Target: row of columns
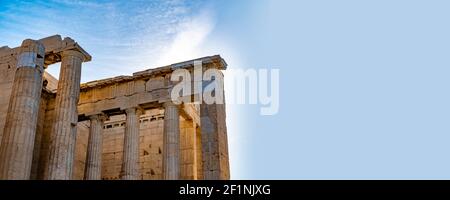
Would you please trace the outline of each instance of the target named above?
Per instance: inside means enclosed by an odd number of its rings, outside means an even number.
[[[36,133],[43,81],[45,48],[39,41],[25,39],[20,48],[14,82],[4,130],[4,135],[0,147],[0,179],[30,179],[30,175],[33,157],[34,142]],[[51,130],[48,162],[44,170],[44,179],[51,180],[67,180],[72,179],[78,116],[77,108],[80,92],[81,65],[84,60],[84,55],[77,50],[67,50],[62,52],[62,61],[55,103],[55,119]],[[165,111],[163,141],[163,179],[174,180],[180,178],[180,132],[179,107],[170,101],[164,104]],[[139,179],[139,116],[142,111],[138,108],[129,108],[125,110],[126,116],[126,122],[123,159],[121,175],[121,179],[126,180]],[[101,179],[101,173],[102,135],[103,123],[106,118],[102,115],[94,115],[89,118],[91,122],[85,172],[85,179]]]
[[[168,180],[175,180],[180,178],[180,133],[179,110],[178,106],[170,102],[164,104],[165,113],[164,122],[163,145],[163,179]],[[139,108],[130,108],[125,109],[126,119],[124,138],[122,169],[120,175],[121,180],[139,180],[139,116],[143,114],[143,110]],[[90,130],[88,142],[85,172],[85,180],[101,180],[102,142],[102,133],[104,122],[107,118],[105,115],[100,114],[96,115],[90,116]]]
[[[120,174],[121,180],[137,180],[139,177],[139,117],[142,113],[142,110],[138,108],[129,108],[125,110],[126,118],[126,124],[124,137],[122,169]],[[107,118],[104,114],[90,116],[90,133],[89,133],[84,180],[100,180],[101,178],[102,147],[102,133],[104,122]]]

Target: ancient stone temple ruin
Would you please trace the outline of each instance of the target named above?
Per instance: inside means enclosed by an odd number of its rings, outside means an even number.
[[[130,76],[122,76],[80,84],[82,64],[91,60],[91,56],[72,39],[57,35],[37,40],[25,39],[21,46],[16,48],[0,47],[0,179],[28,179],[61,180],[80,179],[91,180],[102,179],[106,180],[165,179],[229,179],[228,146],[224,104],[208,104],[201,102],[175,104],[170,97],[170,92],[175,83],[170,80],[171,73],[177,69],[186,69],[190,71],[194,70],[194,60],[138,72]],[[210,69],[226,70],[226,63],[219,55],[195,59],[203,63],[203,70]],[[44,70],[51,65],[62,62],[58,81]]]

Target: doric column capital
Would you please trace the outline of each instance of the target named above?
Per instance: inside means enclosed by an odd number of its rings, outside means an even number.
[[[63,59],[68,56],[73,56],[79,58],[83,61],[84,61],[84,56],[81,52],[74,50],[64,50],[62,53],[62,59]]]
[[[136,108],[134,107],[130,108],[126,108],[125,111],[125,113],[128,115],[137,113],[136,112]]]
[[[92,120],[97,120],[103,122],[109,120],[109,116],[103,113],[98,114],[90,115],[89,118],[92,122]]]
[[[27,39],[23,41],[20,48],[20,53],[27,52],[34,52],[38,54],[39,56],[43,58],[45,55],[45,49],[44,45],[40,42],[36,40],[28,39]]]
[[[126,114],[126,115],[130,115],[134,114],[137,115],[141,115],[145,112],[144,109],[143,109],[140,107],[132,107],[124,109]]]
[[[45,48],[43,44],[38,41],[29,39],[27,39],[22,42],[17,59],[17,69],[24,67],[35,68],[39,69],[40,72],[43,73],[44,67]]]
[[[97,113],[96,115],[93,115],[89,116],[89,119],[92,121],[98,121],[100,117]]]
[[[171,107],[175,107],[179,108],[180,106],[180,104],[177,104],[171,101],[166,101],[168,102],[164,102],[163,105],[164,108]]]

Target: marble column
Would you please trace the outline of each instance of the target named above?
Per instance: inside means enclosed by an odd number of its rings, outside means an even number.
[[[102,138],[104,121],[106,120],[106,116],[99,114],[90,116],[90,131],[88,141],[85,170],[84,179],[87,180],[100,180],[101,178],[102,148],[103,140]]]
[[[62,53],[62,60],[60,74],[55,103],[55,118],[51,133],[48,165],[46,169],[45,178],[49,180],[67,180],[72,178],[73,163],[74,155],[78,117],[77,110],[77,105],[79,100],[80,88],[81,62],[82,64],[84,56],[80,52],[73,50],[67,50]]]
[[[44,71],[44,64],[45,50],[43,45],[37,41],[28,39],[23,41],[19,52],[13,86],[8,109],[0,151],[0,179],[29,179],[31,170],[34,143],[40,104],[42,85],[42,79]]]
[[[40,106],[40,110],[38,115],[38,119],[36,131],[34,144],[33,155],[31,171],[30,179],[35,181],[38,177],[39,164],[39,160],[41,156],[42,140],[44,133],[45,118],[47,105],[47,100],[48,96],[43,94],[41,97]],[[46,87],[46,84],[44,82],[43,87]]]
[[[183,118],[180,122],[180,180],[197,180],[197,152],[196,141],[197,137],[196,130],[196,123],[191,120],[183,120]]]
[[[180,146],[179,142],[180,138],[179,111],[179,106],[171,102],[166,102],[164,105],[164,120],[163,143],[163,179],[168,180],[178,180],[180,177]]]
[[[139,179],[139,132],[140,128],[139,119],[140,114],[142,113],[140,109],[134,108],[129,108],[125,110],[126,114],[126,124],[124,136],[124,144],[123,155],[122,168],[120,176],[122,180],[135,180]]]
[[[202,103],[200,107],[201,124],[202,146],[203,168],[203,178],[206,180],[229,180],[230,176],[228,153],[228,147],[226,123],[225,108],[225,104],[210,104]]]

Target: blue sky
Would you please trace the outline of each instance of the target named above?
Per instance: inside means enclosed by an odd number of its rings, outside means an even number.
[[[450,18],[449,1],[387,0],[369,1],[347,0],[338,1],[326,0],[314,1],[284,0],[150,1],[13,1],[0,0],[0,45],[18,46],[24,38],[40,38],[55,34],[75,38],[93,57],[93,61],[84,65],[82,81],[86,81],[115,76],[162,65],[208,55],[221,54],[232,68],[280,68],[280,112],[273,116],[259,116],[259,105],[227,105],[232,178],[237,179],[450,179],[450,161],[447,157],[450,150],[450,111],[448,90],[450,69],[450,30],[447,23]],[[57,75],[57,66],[48,69]]]
[[[93,55],[94,59],[91,63],[87,63],[84,69],[82,81],[86,81],[131,73],[135,71],[172,63],[172,61],[181,61],[201,54],[196,49],[200,43],[212,29],[214,25],[212,13],[207,7],[210,3],[203,1],[181,1],[177,0],[165,1],[80,1],[61,0],[41,1],[10,1],[2,0],[0,18],[1,36],[0,43],[12,46],[18,46],[23,38],[40,38],[55,34],[71,37],[77,41],[89,52]],[[186,56],[173,49],[184,48]],[[57,74],[58,67],[52,67],[48,70]]]

